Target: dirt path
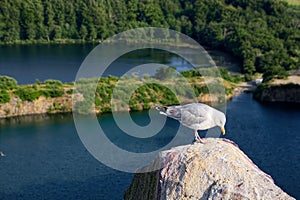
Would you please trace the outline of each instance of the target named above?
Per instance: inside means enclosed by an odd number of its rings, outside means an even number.
[[[284,84],[292,83],[300,85],[300,76],[297,76],[294,75],[290,76],[286,79],[277,79],[273,80],[271,84],[275,85]]]

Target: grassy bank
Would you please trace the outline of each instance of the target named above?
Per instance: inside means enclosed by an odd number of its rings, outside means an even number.
[[[0,111],[1,109],[0,117],[6,117],[30,114],[72,112],[72,96],[75,101],[75,111],[83,114],[87,114],[94,111],[98,113],[109,112],[113,110],[119,111],[126,110],[136,111],[141,110],[147,110],[156,104],[165,105],[172,105],[182,103],[187,103],[193,100],[209,103],[214,102],[224,102],[226,98],[230,98],[233,94],[233,90],[236,86],[237,82],[242,81],[241,77],[231,75],[226,69],[222,68],[219,70],[204,70],[200,71],[194,70],[183,72],[179,76],[170,68],[160,69],[153,77],[146,75],[142,77],[125,77],[121,79],[113,76],[97,79],[80,79],[74,86],[74,83],[63,83],[58,80],[47,80],[43,82],[39,81],[33,84],[23,85],[18,85],[16,80],[10,77],[4,76],[0,76]],[[214,78],[220,72],[223,78]],[[113,96],[113,106],[110,104]],[[91,90],[92,86],[96,91]],[[223,94],[226,94],[225,99]]]

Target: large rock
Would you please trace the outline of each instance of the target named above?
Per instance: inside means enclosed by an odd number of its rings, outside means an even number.
[[[144,169],[153,169],[160,164],[161,169],[152,172],[144,173],[136,173],[132,182],[125,194],[125,199],[135,199],[139,200],[148,199],[224,199],[273,199],[294,199],[275,185],[273,179],[262,171],[231,141],[224,139],[218,139],[208,138],[206,144],[197,143],[189,145],[176,147],[160,153],[156,160]]]
[[[300,103],[300,85],[291,83],[292,84],[272,85],[264,85],[260,86],[255,90],[254,94],[254,98],[260,101],[265,102],[274,102],[293,103]]]

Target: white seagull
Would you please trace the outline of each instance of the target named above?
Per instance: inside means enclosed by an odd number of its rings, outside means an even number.
[[[195,140],[202,143],[206,143],[206,139],[201,139],[197,131],[200,130],[206,130],[212,128],[216,126],[220,127],[223,135],[225,134],[225,129],[226,117],[224,113],[209,106],[205,104],[199,103],[192,103],[190,104],[174,106],[162,106],[156,105],[156,109],[160,111],[160,114],[162,114],[177,120],[182,124],[194,130],[195,136]]]

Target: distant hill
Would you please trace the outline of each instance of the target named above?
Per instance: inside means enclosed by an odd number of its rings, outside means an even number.
[[[125,0],[71,0],[67,1],[59,0],[5,0],[0,2],[0,44],[30,43],[42,43],[99,42],[115,34],[132,28],[149,26],[170,28],[188,35],[205,45],[209,47],[229,52],[240,59],[244,72],[250,76],[257,72],[265,73],[265,76],[286,76],[286,70],[299,69],[300,47],[300,7],[293,5],[299,1],[289,0],[290,4],[284,0],[203,0]]]

